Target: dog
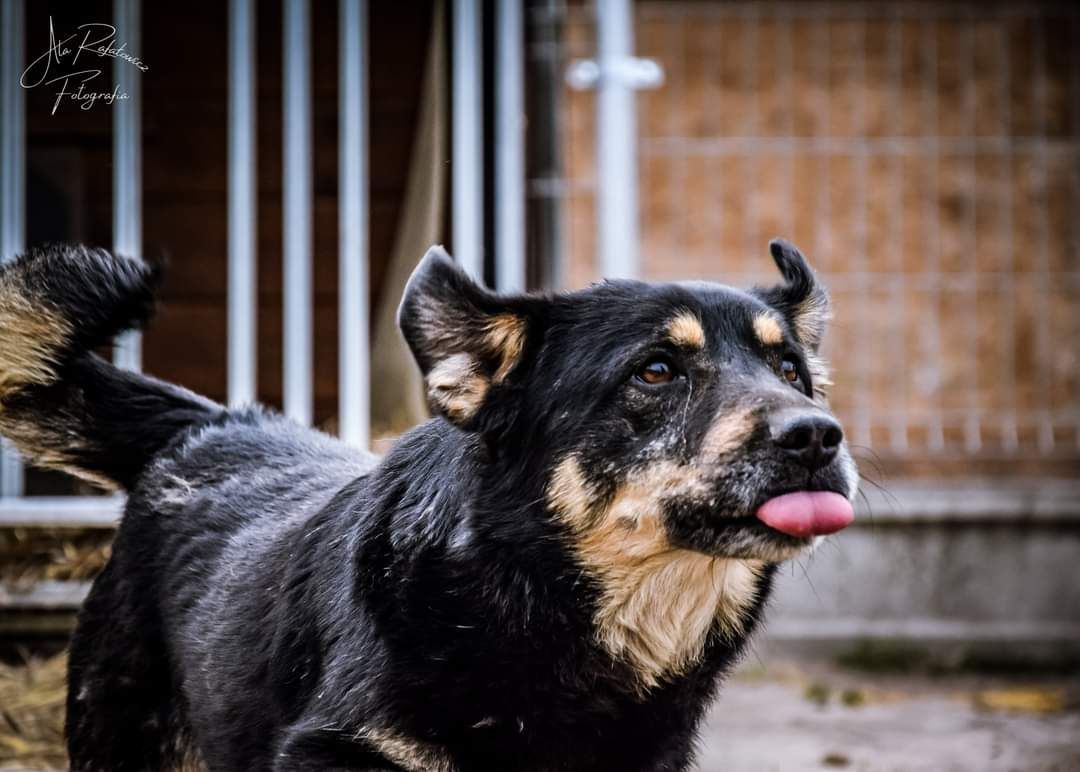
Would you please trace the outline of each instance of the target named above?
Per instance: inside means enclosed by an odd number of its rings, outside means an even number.
[[[857,475],[840,426],[827,407],[828,372],[818,352],[829,313],[828,295],[796,247],[776,239],[769,247],[783,281],[746,291],[706,282],[655,284],[619,279],[565,294],[498,295],[476,284],[438,247],[423,257],[404,290],[397,321],[423,375],[433,419],[405,434],[382,460],[255,405],[232,410],[167,382],[116,368],[93,352],[115,335],[151,319],[159,278],[148,265],[85,247],[33,250],[0,268],[0,430],[28,459],[128,493],[110,560],[89,591],[71,642],[66,730],[71,768],[81,772],[173,769],[195,764],[211,770],[682,770],[692,765],[697,729],[722,680],[759,622],[777,565],[851,522]]]

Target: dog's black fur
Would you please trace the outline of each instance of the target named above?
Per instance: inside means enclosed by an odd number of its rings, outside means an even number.
[[[682,770],[691,763],[697,724],[761,614],[776,562],[810,544],[767,528],[752,515],[768,496],[805,487],[855,494],[847,450],[819,469],[795,465],[770,441],[769,418],[790,410],[827,414],[811,380],[825,376],[815,354],[824,324],[825,295],[796,249],[776,241],[772,252],[787,281],[773,288],[744,292],[706,283],[657,285],[622,280],[559,296],[497,296],[475,285],[437,249],[423,260],[406,290],[398,321],[425,375],[436,418],[408,433],[382,461],[258,407],[230,410],[175,386],[114,368],[90,350],[150,315],[155,279],[150,268],[100,251],[64,247],[31,252],[0,269],[0,428],[30,459],[128,490],[128,501],[109,562],[86,600],[71,647],[67,730],[72,769],[117,771],[173,768],[195,757],[212,770]],[[678,576],[726,580],[728,567],[748,583],[719,586],[698,643],[666,614],[684,591]],[[754,318],[774,318],[783,340],[767,342],[754,332]],[[658,621],[649,644],[628,610]],[[619,534],[631,534],[644,552],[622,555]],[[784,358],[799,368],[793,384],[780,375]],[[599,524],[618,511],[611,534]]]

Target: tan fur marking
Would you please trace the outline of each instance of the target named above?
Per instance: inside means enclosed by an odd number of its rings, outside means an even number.
[[[53,366],[53,354],[62,347],[71,334],[70,324],[60,316],[44,308],[36,307],[14,287],[0,285],[0,400],[29,384],[48,385],[56,376]]]
[[[578,557],[599,578],[603,594],[595,618],[599,643],[614,657],[627,661],[635,669],[641,689],[653,687],[665,677],[681,672],[701,655],[708,632],[715,621],[730,634],[741,632],[744,614],[754,600],[761,562],[718,558],[670,545],[660,518],[662,500],[668,497],[699,492],[699,477],[691,468],[670,462],[659,462],[621,487],[609,506],[599,509],[576,458],[570,456],[559,463],[548,488],[549,506],[576,532]]]
[[[802,301],[794,311],[793,318],[796,333],[800,340],[812,347],[816,347],[820,341],[830,317],[830,312],[827,300],[822,295],[812,295]]]
[[[383,755],[399,766],[411,772],[454,772],[455,766],[447,753],[439,747],[386,730],[375,728],[365,728],[359,735],[369,742]]]
[[[493,377],[494,383],[500,383],[519,362],[524,349],[525,341],[525,320],[513,314],[507,313],[494,316],[487,325],[487,341],[490,346],[500,357],[500,364]]]
[[[815,395],[823,400],[827,400],[829,388],[834,385],[830,375],[828,363],[821,357],[815,354],[807,353],[806,359],[812,382]]]
[[[432,368],[427,377],[427,388],[430,399],[442,409],[452,420],[466,420],[474,416],[481,406],[489,388],[489,381],[479,371],[476,360],[467,354],[455,354],[441,361]]]
[[[730,413],[718,413],[702,441],[702,459],[706,462],[716,462],[739,450],[749,438],[755,427],[755,414],[753,409],[749,408]]]
[[[701,322],[696,315],[689,311],[682,311],[669,321],[667,327],[667,333],[670,339],[677,345],[702,349],[705,344],[705,332]]]
[[[779,345],[783,340],[783,331],[779,322],[772,315],[765,313],[760,313],[755,316],[753,320],[753,328],[756,336],[764,345],[769,346]]]

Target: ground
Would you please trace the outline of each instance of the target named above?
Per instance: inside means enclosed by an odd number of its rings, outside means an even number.
[[[1039,675],[907,674],[868,674],[819,661],[799,661],[751,658],[726,685],[705,726],[698,772],[756,772],[845,769],[872,772],[969,770],[973,772],[1080,770],[1080,673]],[[0,771],[59,768],[64,759],[61,738],[64,691],[63,654],[14,666],[0,663]]]
[[[750,664],[728,682],[708,719],[699,760],[700,772],[756,772],[843,769],[871,772],[970,770],[974,772],[1080,770],[1080,674],[1027,676],[954,674],[940,676],[903,674],[867,675],[824,663],[767,662]]]

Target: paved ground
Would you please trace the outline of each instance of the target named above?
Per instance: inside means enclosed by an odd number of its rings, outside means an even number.
[[[1040,678],[956,676],[942,677],[865,675],[816,662],[793,663],[769,656],[764,664],[751,655],[746,666],[729,681],[709,718],[699,760],[699,772],[797,772],[807,770],[974,772],[1031,771],[1080,772],[1080,674]],[[57,724],[49,732],[45,726],[37,740],[59,744],[63,670],[61,657],[24,674],[35,682],[38,701],[54,700],[57,706],[42,721]],[[0,732],[0,772],[29,767],[5,765],[5,736]],[[0,730],[4,728],[4,712],[13,706],[0,704]]]
[[[1064,677],[1018,678],[865,676],[819,664],[772,663],[745,669],[729,681],[709,718],[698,766],[702,772],[754,772],[841,769],[880,772],[917,770],[991,772],[1001,770],[1080,771],[1080,674]]]

